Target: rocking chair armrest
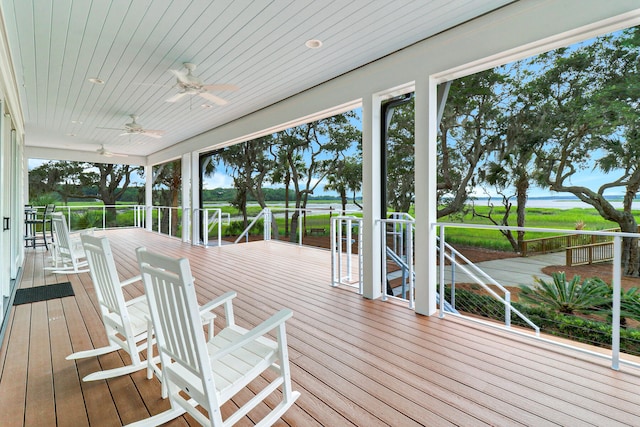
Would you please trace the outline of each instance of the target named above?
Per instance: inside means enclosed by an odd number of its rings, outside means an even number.
[[[264,335],[268,332],[278,327],[287,320],[292,317],[293,313],[290,309],[283,309],[278,312],[249,331],[245,334],[230,342],[227,346],[222,348],[218,351],[211,355],[210,360],[217,360],[227,355]]]
[[[141,275],[137,275],[125,280],[120,283],[121,287],[124,287],[132,283],[134,283],[138,281],[141,281]]]
[[[69,233],[69,237],[72,239],[77,239],[81,238],[79,236],[83,234],[88,234],[93,235],[96,229],[95,227],[90,227],[92,228],[81,229],[83,230],[78,230]]]
[[[199,311],[201,315],[218,307],[226,303],[230,303],[232,299],[236,297],[237,293],[234,291],[230,291],[213,300],[212,300],[201,306]]]

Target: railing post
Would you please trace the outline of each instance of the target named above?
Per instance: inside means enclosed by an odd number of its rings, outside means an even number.
[[[337,250],[335,242],[336,236],[336,228],[335,224],[337,218],[333,218],[330,222],[330,241],[331,259],[331,263],[332,279],[331,286],[336,287],[339,281],[336,277],[337,260],[336,258],[337,254]]]
[[[218,247],[221,247],[222,245],[222,211],[219,207],[216,211],[217,211],[218,221]]]
[[[266,208],[265,209],[263,227],[263,232],[264,240],[271,240],[271,230],[272,214],[270,209]]]
[[[205,229],[203,233],[203,244],[206,248],[208,245],[208,236],[209,230],[208,223],[209,225],[208,213],[208,209],[204,209],[204,219]]]
[[[68,211],[67,217],[68,227],[70,231],[72,230],[71,225],[71,207],[69,206],[67,206],[67,213]]]
[[[300,211],[300,215],[298,217],[298,226],[299,238],[298,245],[301,246],[303,245],[303,224],[301,212]]]
[[[440,236],[439,246],[440,244],[439,263],[439,272],[440,292],[439,317],[442,318],[444,317],[444,309],[445,287],[444,283],[445,271],[445,225],[439,225],[440,229],[439,238]]]
[[[104,230],[106,227],[106,207],[104,204],[102,207],[102,229]]]
[[[508,329],[509,328],[511,324],[511,309],[510,292],[506,291],[508,292],[505,292],[505,325]]]
[[[387,223],[383,220],[380,221],[381,241],[381,246],[382,264],[381,262],[382,278],[381,286],[382,290],[382,301],[386,301],[388,299],[387,288],[387,252],[386,231],[386,227]]]
[[[451,305],[455,310],[455,290],[456,282],[455,278],[456,262],[456,256],[455,252],[451,252],[451,275],[450,296],[450,301]]]
[[[347,271],[346,280],[351,281],[352,277],[351,276],[351,267],[352,269],[351,262],[352,249],[351,238],[352,234],[351,227],[351,219],[347,219],[346,222],[347,229],[345,242],[346,246],[347,260],[347,267],[346,265]]]
[[[621,263],[622,251],[621,236],[614,236],[613,247],[614,251],[613,270],[613,280],[612,284],[613,288],[612,315],[612,369],[619,370],[620,348],[620,328],[621,294]]]
[[[410,224],[406,224],[407,236],[406,261],[409,267],[409,308],[414,310],[414,289],[415,283],[413,257],[413,238],[412,227]]]
[[[363,261],[363,222],[361,218],[358,222],[358,253],[359,271],[358,275],[359,283],[359,294],[362,295],[363,293],[363,266],[364,268]]]

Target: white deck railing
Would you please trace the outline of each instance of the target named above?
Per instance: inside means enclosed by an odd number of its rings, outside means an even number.
[[[606,231],[571,230],[573,234],[581,234],[613,238],[612,288],[611,315],[611,354],[605,354],[555,340],[538,336],[537,339],[599,357],[610,359],[612,368],[618,370],[621,362],[637,367],[640,367],[638,363],[620,358],[620,329],[621,307],[621,281],[622,273],[621,269],[622,249],[622,238],[640,238],[640,233],[629,233]],[[431,227],[434,231],[439,228],[439,236],[441,246],[445,241],[447,228],[462,228],[517,231],[551,233],[566,233],[566,230],[556,229],[485,225],[452,223],[433,223]],[[441,292],[443,292],[445,279],[443,270],[441,270],[439,281]],[[440,261],[442,266],[444,256],[441,250],[440,255]],[[515,328],[513,332],[520,333]],[[531,336],[526,333],[522,336]]]

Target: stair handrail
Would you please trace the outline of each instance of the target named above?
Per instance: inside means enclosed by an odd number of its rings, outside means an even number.
[[[395,253],[392,249],[387,246],[387,253],[392,260],[403,270],[403,273],[409,271],[408,265],[403,261],[399,255]],[[443,297],[444,305],[444,310],[450,313],[459,314],[452,304]],[[439,306],[440,302],[440,294],[436,294],[436,302]],[[413,279],[410,284],[412,287],[415,280],[415,270],[413,273]]]
[[[450,260],[452,266],[455,264],[456,268],[460,268],[480,286],[495,298],[502,302],[505,307],[505,327],[511,327],[511,314],[512,312],[535,330],[536,336],[540,335],[540,328],[512,305],[510,297],[510,291],[469,260],[463,255],[444,240],[443,232],[444,228],[441,228],[441,235],[436,237],[438,244],[438,250],[440,253],[440,294],[445,295],[444,282],[444,259]],[[475,272],[479,275],[482,276],[493,285],[506,294],[504,299],[492,289],[483,281],[474,274],[470,269],[466,267],[468,265]],[[444,310],[440,309],[440,317],[444,317]],[[461,264],[458,258],[461,258],[466,264]],[[446,249],[448,249],[454,256],[447,254]]]
[[[260,218],[264,217],[264,221],[263,230],[264,240],[271,240],[271,210],[268,208],[263,208],[258,214],[252,221],[243,231],[239,236],[234,242],[236,245],[244,236],[248,242],[248,234],[250,230],[257,222]]]

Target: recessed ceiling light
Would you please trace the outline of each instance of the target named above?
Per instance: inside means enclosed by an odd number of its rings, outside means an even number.
[[[312,49],[317,49],[321,47],[323,42],[317,39],[312,39],[307,41],[306,40],[305,45],[306,47]]]
[[[76,124],[81,124],[84,122],[77,120],[72,120],[71,123]]]
[[[208,104],[202,104],[201,107],[206,109],[207,108],[212,108],[212,105]]]
[[[77,136],[76,134],[72,133],[67,133],[66,136],[74,137]]]
[[[100,85],[104,84],[104,80],[101,79],[97,77],[92,77],[94,78],[89,78],[88,81],[94,84],[96,84]]]

